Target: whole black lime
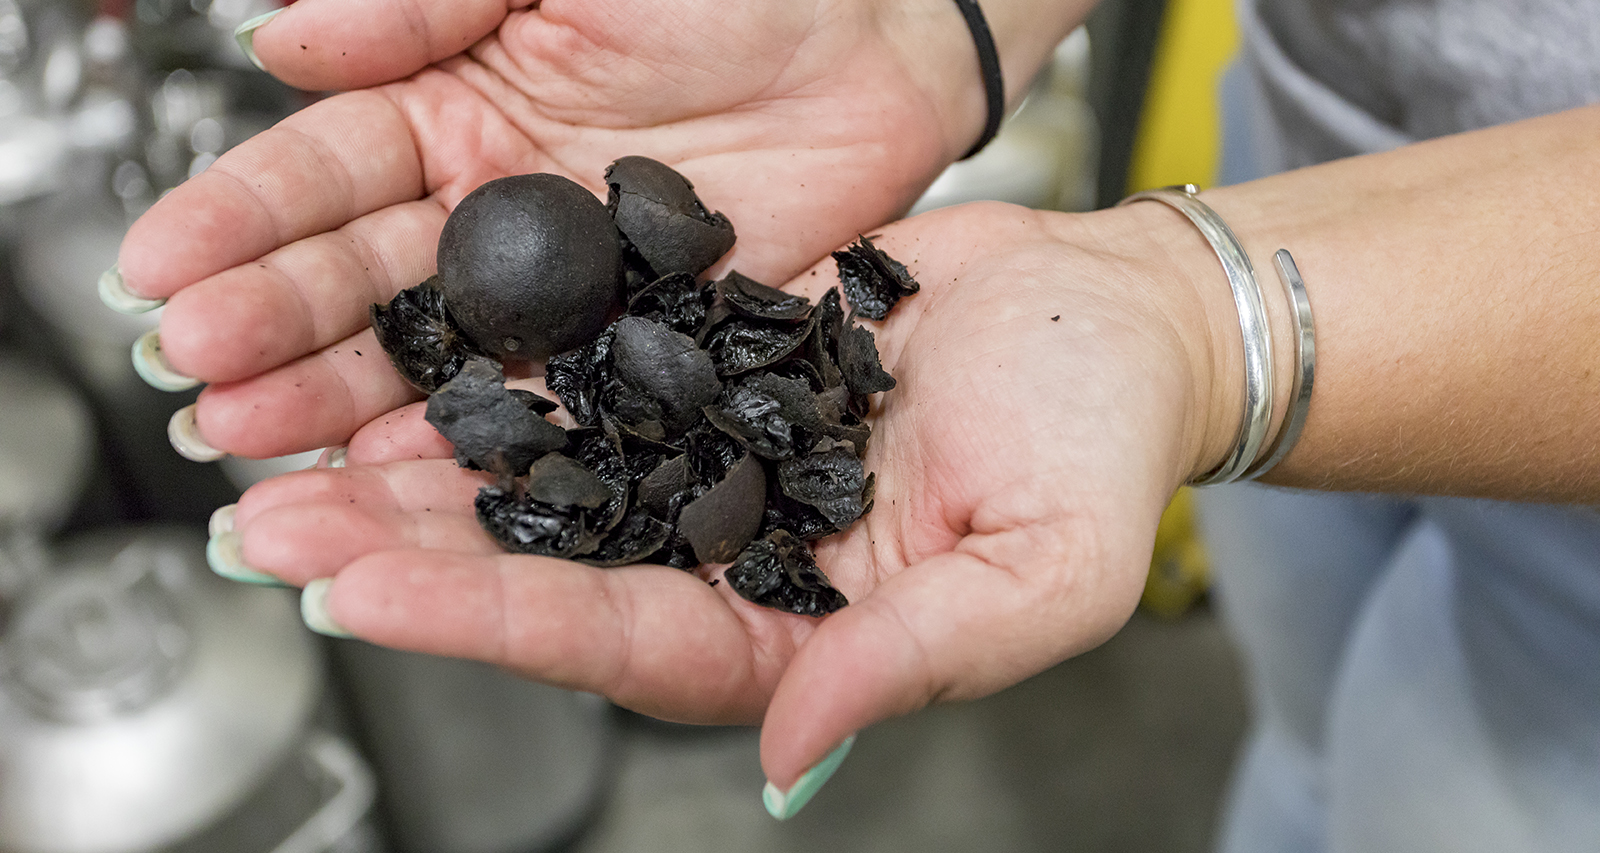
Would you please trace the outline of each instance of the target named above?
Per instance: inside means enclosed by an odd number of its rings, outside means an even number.
[[[487,182],[466,196],[449,216],[438,243],[437,284],[462,331],[485,351],[496,356],[540,359],[575,348],[596,336],[604,328],[618,300],[622,276],[621,239],[604,203],[579,184],[558,175],[540,173],[507,177]]]

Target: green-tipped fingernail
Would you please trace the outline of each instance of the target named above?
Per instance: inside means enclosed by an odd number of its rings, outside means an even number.
[[[286,6],[252,18],[239,25],[234,32],[235,39],[245,56],[259,70],[266,71],[253,46],[254,33],[273,18],[287,10]]]
[[[237,502],[217,508],[211,515],[208,522],[208,536],[213,539],[223,533],[233,532],[235,525],[235,517],[238,507]]]
[[[353,637],[354,635],[334,621],[327,609],[327,597],[333,582],[333,578],[321,578],[307,583],[302,592],[300,601],[302,619],[306,626],[316,633],[331,637],[344,639]]]
[[[119,267],[114,265],[101,275],[98,281],[98,291],[101,301],[109,308],[123,314],[135,315],[149,312],[165,304],[166,299],[149,299],[135,295],[127,289]]]
[[[833,775],[848,754],[855,740],[853,735],[846,739],[820,762],[805,772],[788,791],[781,791],[769,781],[764,788],[762,798],[767,811],[777,820],[786,820],[800,811]]]
[[[288,586],[274,576],[258,571],[247,566],[241,558],[241,536],[238,532],[228,531],[214,536],[207,542],[206,553],[207,562],[214,573],[226,579],[254,585],[283,587]]]
[[[132,349],[132,362],[137,373],[148,385],[159,390],[173,392],[188,390],[200,384],[200,380],[177,372],[166,359],[162,351],[159,330],[151,329],[136,339]]]
[[[178,453],[189,460],[202,463],[216,461],[227,456],[226,452],[215,448],[205,442],[199,435],[196,416],[196,404],[191,404],[180,409],[169,419],[168,430],[169,442]]]

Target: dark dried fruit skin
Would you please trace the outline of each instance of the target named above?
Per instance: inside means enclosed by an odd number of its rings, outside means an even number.
[[[740,314],[755,319],[796,321],[805,319],[815,307],[806,298],[769,287],[735,271],[713,284],[716,293]]]
[[[379,343],[400,375],[416,388],[431,395],[456,375],[469,359],[486,356],[460,329],[446,305],[433,277],[396,295],[389,303],[372,305],[369,312],[372,326]]]
[[[807,616],[822,616],[848,605],[846,597],[835,588],[817,565],[805,543],[782,529],[752,542],[724,573],[724,578],[740,596],[756,604]]]
[[[810,334],[810,324],[762,321],[733,316],[708,334],[705,344],[719,375],[727,377],[770,366],[794,352]]]
[[[597,426],[600,421],[600,396],[610,383],[612,375],[611,361],[612,336],[608,331],[570,352],[549,358],[546,365],[546,387],[555,394],[576,422],[583,426]]]
[[[746,546],[756,534],[761,524],[767,487],[767,479],[761,461],[752,455],[747,455],[733,466],[728,475],[702,495],[683,507],[678,520],[679,527],[690,542],[700,563],[724,563],[732,561]]]
[[[706,322],[710,294],[695,281],[694,277],[685,273],[674,273],[656,280],[630,299],[625,313],[629,316],[640,317],[661,323],[677,332],[695,339]]]
[[[851,392],[864,395],[892,390],[896,384],[895,379],[882,368],[874,337],[870,330],[847,321],[841,331],[838,342],[838,363],[845,383]]]
[[[581,517],[581,508],[552,506],[516,496],[512,493],[497,487],[485,487],[479,491],[474,503],[479,523],[502,546],[515,553],[532,554],[571,559],[586,543]]]
[[[558,175],[534,174],[497,179],[480,186],[462,200],[448,218],[440,237],[437,258],[439,288],[461,328],[480,348],[496,356],[541,359],[580,346],[603,329],[619,297],[622,272],[622,241],[602,202],[580,185]]]
[[[606,204],[619,230],[646,265],[658,276],[681,272],[697,277],[725,254],[735,243],[734,229],[724,215],[708,211],[693,190],[692,184],[679,173],[662,163],[639,155],[619,158],[605,171],[609,192]]]
[[[716,399],[722,386],[709,354],[697,347],[692,339],[658,323],[640,317],[624,317],[611,326],[613,368],[620,385],[606,401],[625,423],[660,420],[669,435],[680,435],[699,418],[701,409]]]
[[[498,485],[481,490],[474,504],[481,527],[507,550],[611,567],[646,561],[686,569],[733,560],[724,576],[736,593],[759,605],[819,617],[848,603],[819,569],[806,543],[845,530],[871,508],[875,481],[861,463],[870,439],[870,395],[895,387],[881,366],[873,334],[852,322],[857,315],[879,320],[899,298],[918,289],[905,268],[865,239],[835,255],[853,309],[847,317],[836,287],[814,304],[734,272],[708,285],[695,277],[733,245],[732,229],[720,214],[708,213],[681,174],[646,158],[622,158],[607,173],[616,224],[600,229],[598,295],[581,306],[559,302],[572,292],[523,294],[489,312],[489,329],[475,345],[445,279],[467,278],[445,259],[481,263],[476,275],[503,284],[543,248],[526,246],[530,197],[568,195],[579,209],[534,238],[555,246],[581,228],[596,201],[576,184],[547,174],[491,183],[462,203],[440,242],[440,275],[371,312],[382,344],[410,380],[431,394],[428,420],[456,445],[458,462],[498,473]],[[503,373],[491,357],[548,357],[544,382],[580,426],[564,431],[544,419],[556,405],[534,393],[505,387]],[[499,324],[518,318],[562,327],[508,333]],[[502,294],[493,287],[465,298],[477,308]],[[604,325],[622,294],[628,296],[622,318]],[[537,215],[562,207],[539,198]]]
[[[779,488],[786,496],[814,508],[836,527],[843,529],[862,515],[866,507],[865,491],[867,480],[863,465],[853,452],[842,444],[825,449],[820,446],[816,452],[778,463]]]
[[[457,462],[468,468],[491,471],[506,476],[519,476],[526,473],[530,464],[539,457],[566,444],[566,433],[558,426],[544,419],[504,385],[504,377],[498,365],[482,358],[470,360],[456,377],[429,398],[424,417],[440,434],[454,445]]]
[[[715,405],[706,407],[706,416],[713,425],[744,443],[752,452],[766,459],[781,460],[809,451],[824,427],[815,396],[807,381],[787,378],[771,373],[758,373],[729,384]]]
[[[919,291],[920,286],[910,275],[906,267],[880,250],[865,236],[860,236],[857,242],[845,250],[831,253],[837,264],[845,295],[856,314],[874,320],[883,320],[901,298]]]

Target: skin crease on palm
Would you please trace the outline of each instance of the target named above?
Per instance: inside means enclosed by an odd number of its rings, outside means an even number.
[[[905,209],[940,166],[968,146],[977,126],[961,127],[855,3],[686,4],[647,21],[639,3],[590,1],[514,9],[465,2],[451,21],[422,24],[413,6],[365,19],[315,17],[337,0],[305,0],[257,33],[257,53],[285,81],[308,88],[376,87],[323,100],[240,147],[166,198],[131,229],[118,261],[130,290],[169,300],[162,322],[162,348],[176,370],[208,381],[197,415],[206,442],[243,456],[270,456],[351,441],[347,468],[297,473],[260,483],[242,497],[236,520],[246,563],[296,584],[338,574],[328,603],[335,618],[362,638],[393,647],[488,660],[540,681],[596,692],[648,714],[702,723],[764,722],[763,768],[781,788],[859,727],[936,701],[986,695],[1100,642],[1122,624],[1136,603],[1159,510],[1214,440],[1182,425],[1196,406],[1191,375],[1131,375],[1107,354],[1138,349],[1183,357],[1132,361],[1172,366],[1207,359],[1156,304],[1194,305],[1195,295],[1152,294],[1139,317],[1074,288],[1070,268],[1139,289],[1173,286],[1130,274],[1164,250],[1142,244],[1114,257],[1075,250],[1073,218],[1009,208],[961,209],[887,227],[879,244],[910,265],[925,286],[877,331],[885,362],[901,385],[879,401],[867,464],[879,477],[875,511],[850,531],[818,545],[819,562],[854,604],[822,622],[759,608],[677,570],[649,566],[604,571],[566,562],[498,553],[470,514],[479,476],[458,469],[365,327],[367,306],[427,277],[446,211],[472,188],[502,174],[558,170],[600,192],[604,166],[621,154],[650,155],[681,169],[740,232],[727,267],[816,296],[833,280],[832,262],[806,265]],[[1072,356],[1020,375],[1046,348]],[[683,26],[692,11],[721,29]],[[1141,519],[1133,526],[1096,523],[1109,515]],[[1109,435],[1094,413],[1123,421]]]

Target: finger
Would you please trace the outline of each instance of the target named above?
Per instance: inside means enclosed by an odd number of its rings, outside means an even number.
[[[312,91],[358,89],[400,79],[432,63],[461,52],[494,31],[511,11],[532,6],[533,0],[300,0],[253,32],[250,43],[258,59],[272,75],[293,86]]]
[[[363,424],[422,396],[393,370],[370,328],[327,349],[299,359],[251,379],[208,386],[197,400],[196,419],[201,440],[212,448],[248,458],[269,458],[345,443]]]
[[[166,298],[190,284],[240,264],[249,262],[293,241],[336,228],[370,212],[424,196],[422,167],[407,120],[392,101],[375,92],[354,92],[313,104],[226,153],[208,169],[174,189],[133,224],[122,244],[117,263],[127,289],[146,298]]]
[[[431,201],[398,204],[362,217],[335,231],[304,238],[250,263],[229,269],[181,290],[168,302],[161,321],[162,353],[177,372],[209,382],[228,382],[250,377],[347,338],[368,325],[370,305],[390,300],[396,292],[424,280],[434,269],[434,246],[447,213]]]
[[[477,490],[488,482],[486,476],[458,468],[453,462],[441,460],[421,460],[374,466],[311,469],[280,475],[254,484],[241,496],[234,514],[235,529],[242,530],[253,524],[257,515],[282,507],[308,503],[356,505],[378,512],[397,513],[469,513]]]
[[[550,558],[505,555],[482,557],[440,552],[406,551],[371,554],[355,561],[337,573],[326,598],[329,615],[339,625],[362,639],[399,649],[488,661],[548,684],[602,694],[627,707],[662,718],[703,723],[748,723],[758,718],[776,674],[792,642],[781,625],[768,636],[751,630],[719,592],[688,573],[656,565],[603,570]]]
[[[503,551],[480,527],[468,503],[454,511],[384,511],[357,503],[300,503],[271,509],[257,515],[240,533],[241,556],[247,566],[299,587],[316,578],[330,576],[347,564],[369,553],[404,548],[445,550],[455,553],[489,555]]]
[[[828,617],[800,649],[776,689],[762,728],[762,766],[773,785],[784,791],[846,738],[878,721],[911,712],[935,701],[974,698],[999,690],[1103,641],[1130,616],[1143,584],[1143,572],[1106,573],[1107,557],[1063,537],[1020,530],[994,536],[984,545],[965,547],[931,558],[894,576],[865,598]],[[994,558],[1001,553],[1034,555],[1019,563]]]
[[[361,428],[350,439],[346,453],[346,464],[354,466],[381,465],[404,460],[425,459],[453,459],[454,447],[426,419],[426,402],[419,402],[401,408],[378,417]]]

